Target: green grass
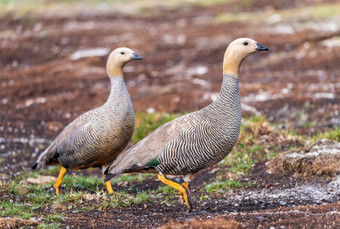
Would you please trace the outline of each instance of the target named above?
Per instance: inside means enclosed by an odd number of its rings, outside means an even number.
[[[170,1],[166,0],[150,0],[146,1],[140,0],[74,0],[66,1],[68,0],[55,1],[33,0],[0,0],[0,14],[12,13],[17,18],[23,18],[26,22],[29,19],[38,18],[46,13],[53,14],[55,18],[65,15],[65,8],[73,13],[68,15],[73,16],[81,13],[84,11],[95,11],[91,13],[97,12],[101,15],[105,14],[110,15],[118,11],[124,14],[125,12],[129,14],[132,12],[136,15],[147,16],[159,14],[159,9],[160,7],[175,11],[181,9],[185,6],[210,6],[223,4],[231,0],[202,0],[190,1],[174,0]],[[106,9],[102,11],[104,3]]]
[[[176,190],[175,189],[171,187],[166,185],[163,185],[158,188],[158,192],[161,193],[168,195],[174,195],[176,194]]]
[[[15,200],[9,199],[11,200],[5,200],[1,202],[0,207],[0,215],[1,217],[12,216],[17,216],[24,219],[28,219],[34,215],[32,208],[29,204],[25,203],[22,203],[18,202]]]
[[[266,153],[266,156],[268,160],[272,160],[274,158],[279,154],[281,146],[279,145],[274,145],[276,146],[269,147]],[[296,147],[291,147],[294,148]]]
[[[66,175],[63,180],[63,183],[62,183],[65,188],[68,188],[65,190],[82,189],[93,191],[100,190],[104,188],[104,185],[103,180],[104,179],[93,176],[76,176]]]
[[[132,138],[132,140],[135,144],[160,126],[180,116],[179,114],[159,113],[153,113],[149,114],[140,112],[135,113],[136,119],[136,126],[134,134]]]
[[[0,182],[0,217],[13,216],[25,219],[33,217],[42,219],[39,228],[59,228],[65,226],[65,209],[74,212],[85,212],[97,209],[105,209],[130,206],[131,204],[152,203],[160,202],[170,204],[178,201],[178,192],[170,186],[161,184],[158,188],[138,190],[138,184],[145,182],[154,182],[154,174],[125,174],[112,180],[113,187],[119,187],[114,196],[106,194],[106,189],[101,176],[72,175],[68,173],[63,180],[64,194],[56,196],[52,187],[53,183],[42,185],[19,185],[20,180],[41,175],[51,175],[57,177],[60,167],[52,166],[40,171],[25,172],[18,176],[13,181],[6,183]],[[243,179],[256,163],[272,159],[282,152],[295,147],[294,145],[282,145],[278,139],[286,138],[301,139],[296,133],[280,130],[268,123],[264,117],[259,116],[243,119],[242,122],[239,140],[232,152],[223,160],[219,164],[220,169],[213,182],[201,185],[200,197],[192,196],[201,200],[209,200],[213,194],[225,194],[231,189],[251,187],[252,183]],[[180,115],[157,113],[152,114],[136,113],[136,132],[134,136],[134,142],[138,141],[161,125],[179,116]],[[340,141],[340,127],[334,129],[312,137],[313,141],[324,138]],[[262,136],[271,135],[276,136],[269,142],[263,141]],[[45,209],[56,209],[52,214],[46,213]],[[302,141],[311,140],[305,136]]]
[[[327,17],[331,17],[337,15],[339,15],[340,9],[340,4],[322,4],[324,5],[313,6],[306,8],[306,11],[312,15],[316,17],[320,17],[322,18]]]
[[[280,143],[280,141],[277,137],[269,143],[262,140],[262,136],[277,135],[288,136],[292,139],[297,139],[297,137],[290,135],[288,131],[280,131],[273,126],[271,126],[265,118],[261,116],[256,116],[244,119],[243,118],[241,126],[239,140],[238,142],[232,151],[225,159],[218,163],[218,164],[221,169],[214,182],[206,185],[203,191],[210,193],[225,193],[232,188],[250,187],[253,183],[246,181],[245,183],[241,178],[245,175],[254,167],[256,163],[272,159],[278,155],[280,152],[296,147],[292,145],[285,146],[284,150]],[[205,198],[206,195],[202,195],[200,199]]]
[[[21,180],[26,179],[30,177],[32,178],[36,178],[40,175],[46,175],[53,176],[57,176],[60,170],[60,167],[58,166],[49,166],[45,169],[39,170],[40,171],[34,170],[20,174],[21,175],[16,177],[15,176],[14,181],[19,182]]]
[[[277,10],[276,9],[275,14],[280,15],[283,21],[289,22],[294,19],[310,17],[310,22],[318,18],[326,18],[335,16],[339,15],[340,9],[340,3],[335,3],[333,4],[324,4],[312,6],[308,6],[300,8]],[[242,22],[246,23],[246,22],[250,25],[259,25],[265,23],[269,17],[273,15],[273,11],[250,12],[246,11],[242,11],[242,6],[247,7],[247,1],[242,1],[239,5],[235,7],[228,12],[218,14],[212,19],[212,23],[221,23]],[[251,5],[253,0],[248,0]]]
[[[327,131],[323,133],[318,134],[312,137],[313,140],[315,141],[321,139],[325,139],[334,140],[340,142],[340,126],[339,126],[334,129],[329,131]]]
[[[248,186],[248,187],[252,185],[251,182],[244,182],[236,180],[227,180],[223,181],[217,180],[205,186],[205,190],[209,193],[225,193],[229,191],[230,189],[235,188],[239,188]]]
[[[63,227],[66,225],[62,222],[64,222],[65,218],[63,214],[48,214],[50,215],[45,215],[42,217],[45,223],[42,224],[37,227],[40,228],[47,229],[52,228],[58,228]]]
[[[301,138],[299,136],[295,136],[288,131],[284,130],[279,130],[274,126],[270,125],[264,117],[259,116],[247,118],[242,120],[240,134],[238,142],[230,154],[218,164],[221,169],[214,182],[207,184],[204,190],[208,193],[226,193],[229,189],[234,188],[248,187],[252,185],[251,182],[244,182],[242,178],[243,176],[248,174],[251,169],[258,163],[275,158],[279,153],[296,147],[293,142]],[[280,138],[286,138],[286,141],[293,140],[291,146],[289,143],[282,146]],[[275,136],[268,142],[263,140],[262,136],[271,136],[269,135]],[[207,195],[203,195],[202,198]]]

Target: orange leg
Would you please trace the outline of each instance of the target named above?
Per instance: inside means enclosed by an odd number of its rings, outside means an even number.
[[[112,186],[111,185],[111,181],[110,180],[106,182],[105,181],[106,188],[109,194],[112,194],[113,192]],[[103,178],[105,178],[105,175],[103,175]]]
[[[191,201],[191,197],[190,193],[187,188],[177,183],[170,180],[166,179],[164,175],[158,175],[158,179],[165,184],[170,186],[174,188],[178,191],[179,191],[180,196],[185,202],[190,212],[191,211],[193,210]]]
[[[60,186],[64,177],[67,172],[67,169],[63,167],[61,167],[58,177],[54,185],[52,186],[54,187],[56,191],[56,195],[59,195],[60,193]]]
[[[190,182],[184,182],[183,186],[187,189],[190,194],[189,185],[190,187]]]
[[[184,182],[183,185],[187,190],[190,195],[191,193],[190,192],[189,185],[190,187],[190,182]],[[183,195],[181,195],[180,191],[179,193],[181,201],[181,205],[182,204],[184,203],[184,199]]]

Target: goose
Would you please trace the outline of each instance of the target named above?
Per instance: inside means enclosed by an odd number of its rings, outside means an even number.
[[[105,172],[105,177],[104,181],[108,181],[119,174],[133,172],[145,172],[158,173],[158,179],[165,184],[174,188],[179,192],[181,199],[185,202],[189,212],[193,211],[190,191],[189,186],[191,181],[199,171],[216,164],[227,156],[237,142],[240,130],[241,118],[241,106],[239,84],[239,76],[241,64],[246,57],[252,54],[262,51],[268,51],[267,47],[249,38],[239,38],[230,43],[224,55],[223,68],[223,83],[218,98],[212,103],[206,107],[198,111],[177,118],[161,126],[142,140],[119,156]],[[179,175],[183,176],[184,184],[179,184],[167,178],[168,175]]]
[[[125,84],[123,74],[123,68],[126,63],[135,60],[142,60],[142,57],[129,48],[123,47],[114,50],[109,55],[106,67],[111,84],[111,89],[110,94],[106,102],[101,106],[91,110],[81,115],[65,127],[46,150],[42,152],[36,162],[31,169],[38,169],[43,168],[47,165],[57,165],[61,167],[59,174],[54,186],[57,196],[61,192],[60,188],[63,178],[69,169],[84,169],[92,167],[100,167],[103,172],[124,149],[132,136],[134,129],[134,112],[130,97]],[[113,193],[112,187],[110,181],[105,182],[108,193]]]

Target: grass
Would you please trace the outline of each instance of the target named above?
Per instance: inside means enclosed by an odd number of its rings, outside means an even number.
[[[312,137],[313,142],[314,141],[322,139],[327,139],[336,141],[340,142],[340,126],[336,127],[335,129],[318,134]]]
[[[256,163],[272,159],[278,155],[279,153],[296,147],[294,144],[289,144],[282,145],[280,139],[284,138],[287,142],[290,138],[293,143],[295,139],[299,139],[299,137],[292,134],[288,131],[279,130],[273,126],[269,124],[265,118],[261,116],[256,116],[244,119],[243,118],[241,126],[240,133],[238,142],[230,154],[220,162],[218,164],[221,169],[215,181],[205,186],[205,191],[209,193],[226,193],[231,188],[237,188],[248,187],[252,185],[250,181],[243,181],[242,177],[247,174],[254,167]],[[269,136],[274,136],[269,140],[263,140],[269,138]]]
[[[252,0],[247,1],[242,1],[241,4],[236,7],[229,12],[219,14],[215,16],[212,20],[213,23],[221,23],[242,22],[246,22],[252,25],[257,24],[261,24],[266,23],[268,18],[272,16],[274,13],[282,18],[282,21],[289,21],[293,19],[304,18],[309,17],[312,22],[314,20],[311,18],[327,18],[339,15],[340,9],[340,3],[328,4],[324,4],[312,6],[308,6],[300,8],[291,9],[277,10],[274,12],[270,10],[269,11],[253,12],[240,11],[240,7],[244,6],[246,7],[248,3],[252,5]]]
[[[157,188],[139,190],[138,184],[145,182],[154,182],[154,174],[125,174],[112,180],[113,187],[118,189],[113,196],[106,193],[105,186],[101,177],[67,174],[63,180],[64,194],[56,196],[51,183],[43,185],[19,185],[20,180],[41,175],[48,175],[57,176],[60,167],[52,166],[47,169],[23,173],[12,181],[7,183],[0,182],[0,217],[15,216],[25,219],[36,218],[41,218],[40,228],[57,228],[64,227],[65,215],[65,210],[76,212],[85,212],[97,209],[104,209],[128,206],[132,204],[151,203],[161,202],[171,204],[178,200],[177,191],[171,187],[162,184]],[[233,189],[251,187],[252,183],[242,178],[259,162],[274,158],[281,152],[295,147],[294,144],[283,145],[280,139],[301,139],[296,133],[280,130],[269,124],[265,118],[257,116],[243,119],[238,143],[227,157],[219,163],[220,171],[212,183],[204,184],[200,191],[200,200],[209,200],[211,195],[224,194]],[[159,126],[179,116],[178,114],[155,113],[151,114],[137,113],[136,118],[136,130],[133,141],[137,142]],[[325,138],[340,141],[340,127],[312,137],[315,140]],[[272,140],[268,142],[263,140],[265,136],[273,136]],[[44,209],[56,209],[50,213]]]
[[[23,203],[18,202],[11,199],[9,201],[5,200],[1,202],[0,209],[1,210],[0,215],[1,217],[12,216],[18,216],[23,219],[28,219],[34,215],[30,205]]]
[[[102,14],[111,15],[119,10],[120,14],[125,12],[129,14],[132,12],[136,15],[144,16],[143,15],[149,16],[155,14],[159,14],[159,8],[161,7],[170,10],[178,10],[185,6],[211,6],[218,5],[231,1],[229,0],[200,0],[190,1],[174,0],[170,1],[164,0],[150,0],[146,1],[138,0],[74,0],[66,1],[68,0],[55,1],[33,0],[0,0],[0,14],[12,13],[17,18],[25,18],[26,20],[36,18],[40,18],[38,17],[47,13],[54,15],[54,18],[64,17],[66,15],[73,16],[76,14],[81,14],[85,11],[91,12],[93,14],[104,15]],[[72,14],[68,14],[65,10],[68,11],[72,11]]]
[[[115,197],[106,194],[105,186],[101,177],[94,176],[72,175],[68,174],[64,177],[62,185],[64,188],[62,195],[56,196],[52,187],[53,183],[42,185],[20,185],[18,182],[29,177],[36,178],[40,175],[48,175],[57,176],[60,168],[56,166],[50,166],[48,169],[23,173],[12,181],[7,183],[0,183],[1,201],[1,216],[16,216],[24,219],[28,219],[32,217],[38,217],[39,213],[43,209],[58,206],[63,206],[62,210],[66,209],[78,211],[88,211],[94,209],[104,209],[121,206],[128,206],[133,203],[137,204],[142,203],[147,201],[151,202],[161,197],[162,189],[142,191],[135,194],[130,194],[125,191],[129,190],[122,190],[115,192]],[[136,134],[134,138],[137,141],[142,138],[162,124],[175,118],[179,115],[167,114],[136,114],[139,125],[136,129]],[[113,185],[116,186],[129,184],[128,187],[135,187],[131,184],[136,182],[141,183],[145,180],[155,176],[152,174],[125,174],[112,180]],[[42,217],[43,223],[39,226],[42,228],[57,228],[63,226],[64,217],[61,210],[59,212]],[[163,186],[164,190],[164,195],[171,193],[171,187]]]
[[[68,189],[66,191],[70,190],[79,189],[83,189],[93,191],[97,191],[103,189],[104,185],[103,183],[103,179],[101,178],[96,177],[92,176],[70,176],[66,175],[63,180],[63,186]]]
[[[252,185],[251,182],[244,182],[236,180],[225,180],[223,181],[217,180],[205,186],[205,190],[209,193],[225,193],[232,188],[239,188]]]
[[[340,9],[340,4],[324,4],[322,5],[314,6],[306,8],[306,11],[312,15],[316,17],[320,17],[322,18],[327,17],[331,17],[337,15],[339,15]]]
[[[135,114],[136,118],[136,126],[134,134],[132,138],[132,142],[136,143],[142,139],[160,126],[180,116],[179,114],[159,113],[152,113],[148,114],[146,113],[138,112]]]
[[[230,172],[234,174],[247,174],[248,172],[257,162],[262,161],[267,159],[267,154],[270,150],[272,155],[278,147],[276,145],[262,144],[259,143],[260,139],[261,131],[270,133],[270,131],[273,131],[273,127],[270,127],[264,117],[255,116],[242,121],[239,139],[238,143],[236,145],[230,154],[223,160],[218,164],[223,167],[227,166]],[[271,147],[271,149],[268,148]]]

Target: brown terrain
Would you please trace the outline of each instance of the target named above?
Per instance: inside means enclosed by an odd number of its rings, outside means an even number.
[[[299,134],[308,136],[336,128],[340,123],[340,12],[327,15],[316,7],[335,5],[340,10],[339,1],[332,0],[272,1],[261,0],[257,1],[227,1],[221,4],[203,5],[186,2],[181,5],[159,4],[130,7],[122,3],[108,7],[99,4],[94,7],[53,8],[45,11],[37,9],[19,16],[11,10],[0,16],[0,153],[3,160],[0,171],[3,180],[9,180],[27,170],[42,151],[70,121],[86,111],[102,104],[109,94],[109,81],[106,74],[105,65],[109,51],[121,46],[129,47],[144,57],[144,61],[129,63],[125,68],[125,78],[135,111],[150,111],[176,113],[189,112],[206,106],[214,99],[219,91],[222,79],[222,59],[227,46],[234,38],[249,37],[269,47],[270,51],[250,56],[242,65],[240,80],[243,117],[261,115],[280,129],[289,129]],[[252,182],[254,186],[230,191],[225,195],[217,195],[207,200],[199,200],[202,184],[214,181],[214,175],[207,170],[201,172],[192,185],[195,205],[206,213],[195,215],[186,215],[185,208],[178,202],[170,205],[163,203],[145,203],[128,206],[82,212],[66,211],[65,225],[71,228],[155,228],[200,228],[200,221],[211,220],[201,225],[206,228],[340,228],[340,179],[333,175],[316,173],[300,176],[278,172],[268,173],[266,163],[257,163],[245,178]],[[162,185],[153,178],[148,186],[135,184],[141,190]],[[92,50],[99,54],[86,52],[90,57],[77,56],[81,51]],[[305,6],[315,6],[314,11]],[[45,1],[46,5],[54,1]]]

